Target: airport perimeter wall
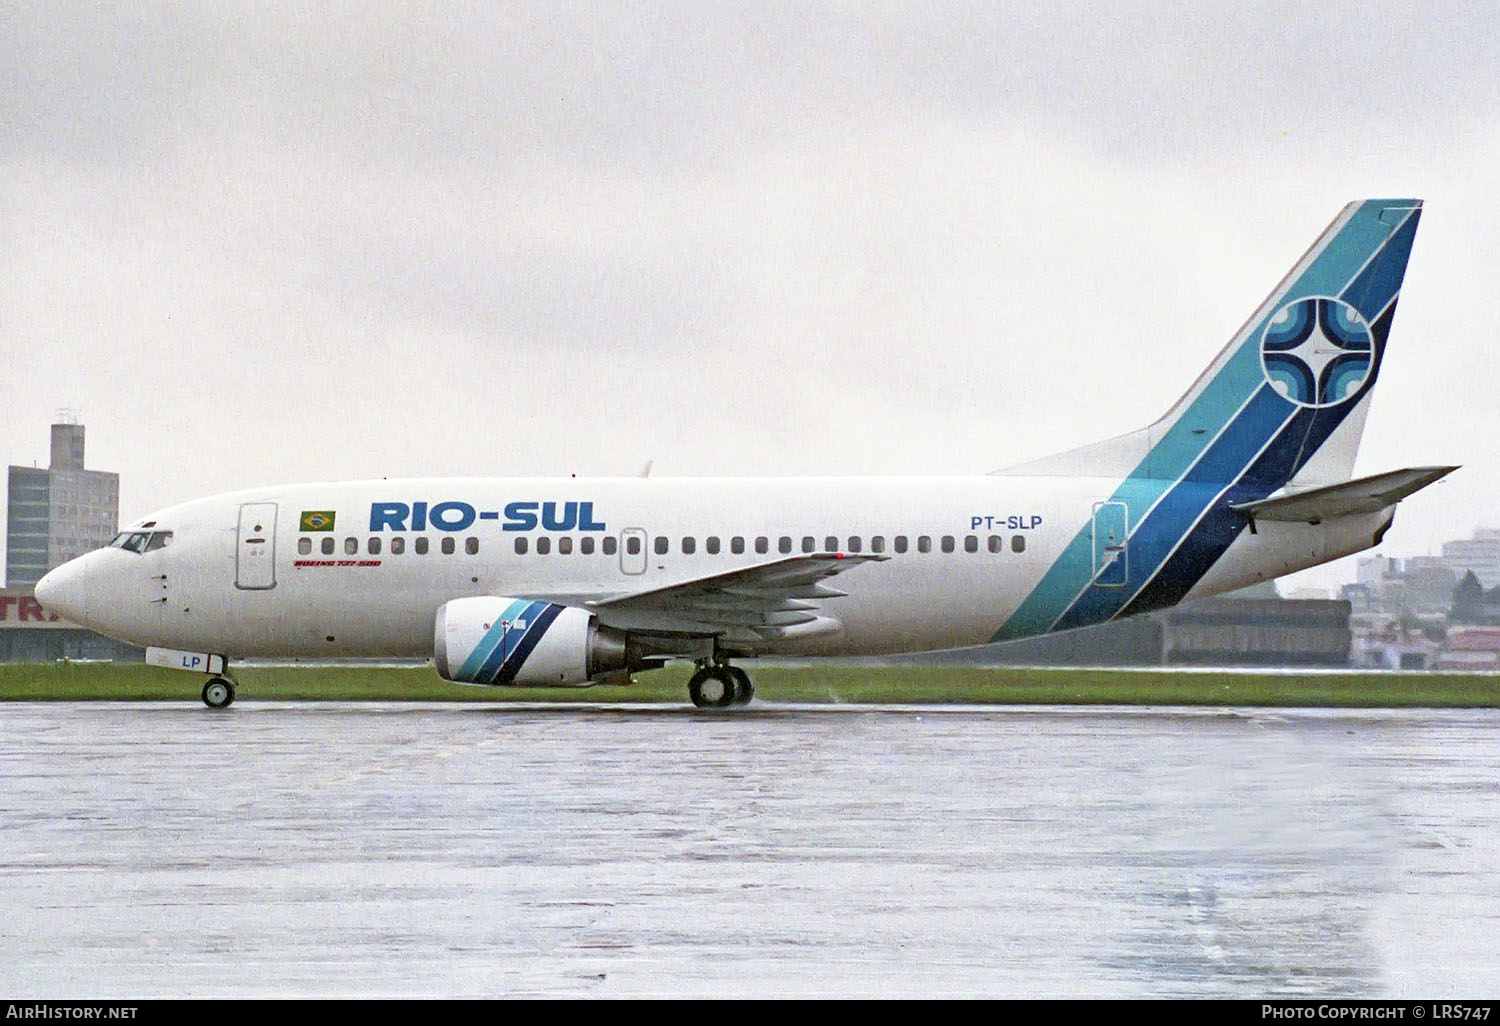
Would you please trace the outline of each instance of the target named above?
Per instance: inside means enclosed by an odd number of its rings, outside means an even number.
[[[902,661],[954,665],[1146,667],[1165,666],[1263,667],[1268,666],[1339,668],[1348,666],[1353,637],[1350,627],[1351,604],[1346,600],[1207,599],[1143,616],[1083,629],[978,648],[911,656]]]

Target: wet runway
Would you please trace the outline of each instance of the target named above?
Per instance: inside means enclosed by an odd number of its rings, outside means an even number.
[[[755,706],[730,716],[677,707],[292,704],[243,701],[224,714],[185,704],[0,704],[0,992],[27,997],[514,995],[1480,996],[1500,984],[1500,801],[1493,711],[1375,712]]]

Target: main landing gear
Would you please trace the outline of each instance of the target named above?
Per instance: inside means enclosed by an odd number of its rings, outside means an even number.
[[[220,709],[228,707],[235,700],[235,686],[233,681],[223,676],[213,676],[204,686],[202,692],[202,701],[211,708]]]
[[[689,693],[694,705],[700,708],[724,708],[749,704],[754,694],[754,687],[747,673],[742,669],[723,663],[701,663],[689,682]]]

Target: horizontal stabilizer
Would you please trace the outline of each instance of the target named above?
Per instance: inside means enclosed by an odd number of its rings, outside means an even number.
[[[1383,473],[1338,484],[1243,504],[1230,507],[1252,520],[1292,521],[1314,524],[1336,517],[1379,512],[1452,472],[1457,466],[1410,468]]]

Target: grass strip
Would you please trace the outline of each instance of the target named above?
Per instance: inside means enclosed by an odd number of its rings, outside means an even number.
[[[1365,708],[1374,707],[1500,707],[1500,676],[1456,673],[1279,673],[1197,670],[855,666],[833,663],[793,666],[749,663],[744,664],[753,676],[759,700],[778,702],[882,704],[998,704],[1252,706]],[[239,699],[298,701],[687,702],[688,666],[639,675],[633,686],[560,689],[472,687],[445,682],[429,667],[303,666],[236,666]],[[206,677],[138,664],[0,664],[0,701],[197,701]]]

